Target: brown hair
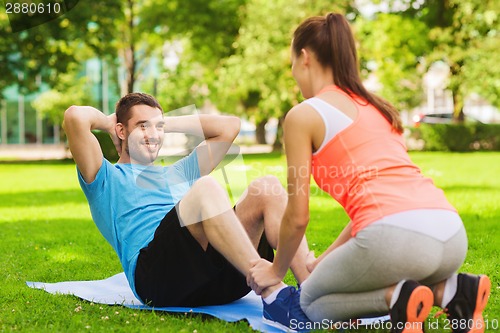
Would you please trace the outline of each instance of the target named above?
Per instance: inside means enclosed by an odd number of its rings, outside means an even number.
[[[115,111],[118,123],[126,124],[131,117],[130,109],[136,105],[146,105],[152,107],[157,108],[163,111],[159,103],[153,96],[143,93],[129,93],[121,98],[116,104]]]
[[[357,95],[369,103],[376,107],[398,133],[403,133],[403,127],[398,110],[386,100],[367,91],[360,78],[358,62],[354,38],[348,22],[343,15],[332,13],[327,14],[329,15],[323,16],[309,17],[294,31],[292,47],[296,55],[300,55],[302,49],[306,48],[313,52],[322,66],[333,69],[334,84],[350,96]]]

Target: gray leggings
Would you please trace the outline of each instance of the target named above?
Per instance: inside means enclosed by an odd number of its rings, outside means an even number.
[[[448,278],[457,271],[465,259],[467,248],[467,237],[462,222],[455,212],[441,210],[418,210],[392,215],[374,223],[358,232],[356,236],[330,253],[320,262],[307,280],[302,284],[301,307],[309,318],[314,321],[326,319],[335,321],[388,314],[389,309],[385,297],[387,288],[403,280],[409,279],[418,281],[425,285],[431,286]],[[419,223],[414,222],[420,218],[425,219]]]

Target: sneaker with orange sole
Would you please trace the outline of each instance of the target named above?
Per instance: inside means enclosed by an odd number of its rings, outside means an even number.
[[[424,333],[424,323],[430,312],[434,302],[434,297],[431,289],[412,280],[407,280],[402,286],[399,297],[390,311],[391,327],[391,333]]]
[[[487,275],[476,275],[459,273],[457,279],[457,291],[455,295],[446,307],[444,312],[447,313],[450,326],[454,333],[481,333],[485,332],[485,325],[482,313],[487,304],[491,288],[491,282]]]

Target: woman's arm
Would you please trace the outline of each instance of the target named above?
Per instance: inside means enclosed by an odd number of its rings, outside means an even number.
[[[272,264],[262,259],[251,263],[255,264],[247,277],[247,282],[258,295],[264,289],[281,281],[285,275],[304,235],[309,219],[309,203],[312,148],[312,134],[317,126],[318,114],[307,106],[299,105],[291,110],[287,115],[284,124],[284,140],[287,159],[287,179],[288,203],[281,224],[276,256]]]
[[[310,119],[307,115],[306,111],[298,107],[291,110],[287,116],[284,125],[284,142],[286,151],[287,163],[287,181],[288,203],[281,224],[276,256],[273,262],[273,269],[277,275],[282,279],[285,275],[295,254],[304,235],[307,226],[309,222],[309,207],[310,185],[312,150],[311,128],[309,128]]]

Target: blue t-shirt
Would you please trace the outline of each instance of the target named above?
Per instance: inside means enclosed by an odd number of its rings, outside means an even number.
[[[138,256],[141,249],[147,246],[154,236],[155,231],[166,214],[180,201],[200,175],[196,150],[189,155],[169,166],[145,166],[137,164],[112,164],[104,158],[94,181],[90,183],[86,183],[78,171],[80,185],[88,201],[92,217],[99,230],[117,253],[131,288],[135,295],[135,270]]]

